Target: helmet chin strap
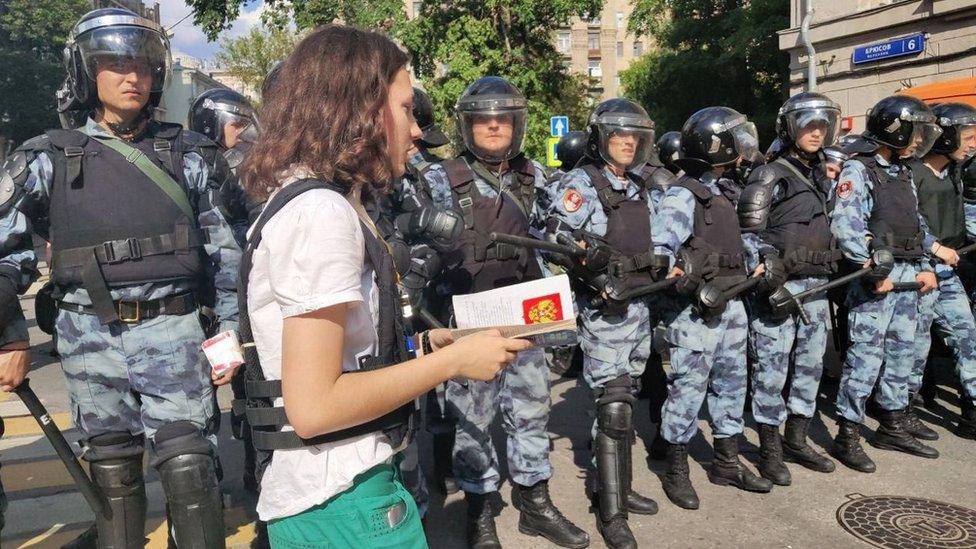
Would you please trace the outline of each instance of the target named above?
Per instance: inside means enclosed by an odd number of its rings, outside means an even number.
[[[819,151],[811,153],[805,151],[801,149],[794,143],[792,149],[794,154],[801,159],[807,161],[812,161],[818,158]]]
[[[117,136],[127,139],[131,139],[136,137],[144,131],[147,125],[145,123],[149,120],[150,116],[146,109],[143,109],[130,121],[126,123],[114,123],[103,120],[104,124]]]

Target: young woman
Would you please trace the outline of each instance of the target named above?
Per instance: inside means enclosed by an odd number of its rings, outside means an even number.
[[[451,377],[488,381],[531,344],[486,332],[453,341],[448,330],[431,330],[417,339],[418,358],[378,369],[357,372],[364,357],[380,354],[381,312],[400,307],[393,295],[380,291],[385,276],[363,248],[379,240],[361,202],[365,194],[383,192],[388,183],[403,175],[410,148],[421,133],[412,116],[413,91],[406,68],[408,57],[383,35],[342,26],[322,26],[303,40],[282,66],[260,116],[265,131],[244,164],[242,174],[247,191],[274,203],[275,193],[298,181],[313,179],[329,183],[338,191],[319,187],[298,195],[262,224],[247,282],[249,316],[262,371],[268,380],[280,379],[284,409],[290,425],[306,445],[275,451],[262,479],[258,513],[268,524],[270,542],[275,548],[367,546],[426,547],[426,543],[414,502],[400,482],[394,463],[399,441],[380,430],[313,445],[309,442],[384,417]]]

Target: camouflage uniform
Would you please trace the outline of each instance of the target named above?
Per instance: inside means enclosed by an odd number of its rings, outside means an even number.
[[[462,490],[469,493],[482,494],[497,491],[501,481],[495,449],[488,428],[499,411],[507,437],[508,467],[512,480],[522,486],[531,486],[552,476],[552,468],[549,459],[550,444],[546,431],[550,408],[548,369],[542,349],[535,348],[518,354],[516,360],[491,382],[451,381],[447,384],[447,414],[457,421],[454,454],[454,471]],[[446,173],[441,164],[433,164],[424,175],[435,203],[440,207],[457,210]],[[499,197],[499,189],[476,172],[474,184],[483,197],[490,199]],[[532,206],[530,221],[533,234],[540,235],[544,217],[537,200]],[[534,162],[536,195],[544,193],[546,177],[541,166]],[[514,172],[505,172],[500,179],[507,188],[516,185]],[[439,286],[436,291],[442,298],[452,295],[451,288]]]
[[[676,305],[680,310],[668,326],[665,336],[670,348],[671,371],[668,376],[669,393],[662,412],[661,435],[670,444],[687,444],[698,430],[697,420],[702,403],[707,398],[714,438],[726,438],[741,434],[743,427],[743,412],[747,386],[746,347],[748,322],[743,302],[737,298],[730,300],[722,313],[708,320],[701,318],[687,298],[682,298]],[[652,236],[656,253],[670,256],[673,263],[677,253],[694,234],[693,213],[695,209],[695,197],[687,188],[672,186],[665,191],[652,224]],[[702,181],[714,195],[722,195],[715,183]]]
[[[867,400],[877,382],[879,389],[875,398],[883,410],[902,410],[908,406],[908,383],[915,361],[915,332],[917,328],[919,292],[905,291],[876,295],[867,283],[854,283],[848,288],[847,303],[850,308],[849,319],[851,346],[847,353],[837,398],[838,415],[849,421],[862,424]],[[846,163],[835,188],[836,202],[831,217],[831,230],[846,258],[859,265],[869,260],[869,241],[868,222],[875,207],[871,192],[873,185],[865,165],[856,157]],[[919,222],[924,235],[922,245],[924,252],[923,259],[918,261],[897,260],[889,277],[894,282],[913,282],[918,273],[932,269],[927,253],[934,241],[923,218],[919,214]],[[874,159],[892,178],[908,167],[887,162],[879,155]]]

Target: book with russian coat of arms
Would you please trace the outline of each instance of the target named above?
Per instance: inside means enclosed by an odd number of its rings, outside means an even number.
[[[577,327],[573,296],[567,275],[560,275],[472,294],[453,296],[455,320],[458,328],[453,331],[455,338],[486,329],[497,329],[503,336],[529,339],[539,346],[558,346],[575,344],[577,339]]]

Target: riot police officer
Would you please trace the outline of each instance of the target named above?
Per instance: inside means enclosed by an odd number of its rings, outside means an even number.
[[[613,284],[620,289],[647,284],[664,275],[668,267],[667,258],[651,254],[651,220],[654,210],[647,185],[635,170],[644,167],[652,153],[654,141],[654,124],[642,107],[628,99],[616,98],[600,103],[589,118],[587,162],[563,175],[552,189],[549,232],[577,239],[590,251],[585,263],[569,271],[585,271],[580,278],[586,281],[605,273],[613,273]],[[598,527],[609,547],[637,547],[636,541],[626,521],[628,513],[653,514],[658,510],[656,502],[632,491],[631,441],[634,435],[632,419],[637,386],[651,352],[652,329],[663,306],[641,299],[617,301],[609,297],[600,301],[600,289],[587,289],[584,281],[577,290],[583,360],[583,378],[593,393],[596,409],[592,446],[597,470],[594,499],[599,513]],[[663,168],[658,168],[651,177],[662,179],[662,186],[674,176]]]
[[[892,96],[881,100],[869,111],[865,132],[846,148],[853,155],[846,163],[834,191],[836,201],[831,220],[831,230],[847,260],[865,267],[872,267],[871,250],[884,250],[894,255],[894,266],[890,273],[869,277],[867,283],[853,283],[848,290],[850,347],[846,355],[837,401],[839,431],[830,450],[831,455],[852,469],[870,473],[877,467],[860,445],[860,426],[863,421],[866,403],[877,383],[878,389],[875,399],[880,408],[880,425],[871,444],[880,448],[900,451],[927,458],[938,458],[937,450],[922,444],[905,429],[905,412],[908,406],[907,382],[914,364],[914,336],[917,325],[918,291],[893,291],[893,283],[918,283],[923,294],[937,287],[929,253],[952,263],[950,249],[938,247],[918,209],[918,201],[906,158],[926,153],[939,132],[934,115],[924,103],[908,96]]]
[[[494,231],[524,236],[542,227],[544,215],[538,205],[538,194],[544,192],[545,176],[541,167],[521,154],[527,119],[527,100],[517,88],[502,77],[490,76],[478,79],[464,90],[456,105],[457,123],[465,150],[459,157],[431,166],[424,175],[436,204],[459,213],[465,230],[445,258],[444,272],[437,279],[437,296],[446,304],[441,307],[442,318],[449,316],[448,300],[451,295],[481,291],[542,277],[539,259],[530,251],[490,241],[487,234]],[[499,547],[490,500],[500,483],[497,461],[488,428],[500,411],[508,440],[509,469],[513,482],[513,505],[521,511],[520,532],[543,536],[564,547],[586,547],[589,537],[560,513],[550,499],[547,482],[552,473],[546,429],[550,407],[548,372],[541,348],[520,353],[513,365],[492,382],[449,382],[447,392],[448,407],[457,424],[454,453],[454,473],[461,488],[466,494],[468,543],[475,548]]]
[[[589,135],[586,132],[575,130],[568,132],[560,138],[556,146],[556,152],[560,163],[559,172],[564,173],[569,172],[577,166],[582,158],[587,156]]]
[[[933,107],[933,113],[942,132],[922,160],[916,160],[909,163],[918,194],[919,209],[936,240],[935,247],[955,250],[967,243],[967,221],[964,207],[962,183],[959,179],[960,165],[976,153],[976,109],[968,105],[957,103],[945,103]],[[946,263],[937,264],[935,270],[939,286],[931,292],[919,298],[918,325],[915,341],[915,363],[908,383],[909,401],[905,417],[905,429],[917,438],[924,440],[937,440],[939,435],[920,420],[914,410],[914,400],[920,389],[931,344],[931,330],[933,322],[955,355],[963,392],[961,402],[972,402],[976,395],[976,324],[968,297],[956,269],[957,257]]]
[[[240,253],[227,223],[213,205],[214,191],[198,147],[209,142],[204,136],[151,119],[169,73],[170,57],[167,35],[159,25],[121,8],[93,10],[81,18],[67,39],[65,60],[74,106],[90,115],[81,130],[52,130],[23,144],[5,165],[3,178],[11,182],[2,200],[3,286],[5,343],[27,343],[27,329],[14,333],[22,314],[15,299],[38,275],[30,234],[35,231],[52,243],[52,278],[59,310],[55,328],[76,424],[82,434],[92,477],[109,499],[113,519],[96,519],[100,546],[130,547],[143,545],[147,501],[142,468],[145,443],[149,441],[166,498],[171,533],[180,547],[224,547],[223,513],[215,465],[216,410],[213,385],[229,382],[232,373],[213,379],[200,347],[204,336],[196,311],[208,285],[216,288],[215,308],[225,329],[236,327],[236,274]]]
[[[823,285],[841,257],[829,228],[831,204],[828,197],[832,185],[824,170],[823,148],[831,145],[838,134],[840,107],[827,97],[814,92],[802,92],[788,99],[778,112],[777,135],[783,145],[779,156],[752,172],[737,207],[751,264],[766,254],[776,254],[782,257],[788,277],[784,287],[793,294]],[[808,322],[801,322],[797,315],[781,316],[764,297],[749,300],[750,326],[749,350],[753,358],[752,385],[752,410],[760,436],[759,474],[776,484],[786,486],[792,482],[783,458],[819,472],[833,472],[835,463],[812,449],[807,442],[807,429],[814,414],[826,348],[828,303],[825,295],[802,303]],[[783,393],[790,370],[789,400],[784,402]],[[779,428],[785,421],[785,440],[781,442]]]
[[[684,124],[681,135],[681,157],[675,162],[686,174],[669,185],[653,219],[652,236],[655,253],[667,255],[674,266],[669,276],[681,276],[675,288],[680,295],[677,315],[667,326],[666,338],[670,349],[671,369],[668,377],[669,391],[662,413],[661,435],[666,443],[667,470],[663,482],[665,492],[671,501],[682,508],[698,509],[699,500],[689,478],[687,445],[697,431],[698,414],[707,394],[713,432],[715,456],[709,475],[711,482],[756,492],[770,492],[773,483],[754,474],[739,459],[738,438],[743,428],[743,412],[747,384],[746,359],[747,319],[742,300],[736,295],[707,302],[701,298],[706,295],[723,295],[747,279],[744,247],[734,206],[718,186],[718,178],[742,159],[754,156],[758,143],[755,126],[743,115],[727,107],[710,107],[694,113]],[[760,265],[753,274],[760,275],[764,266]]]
[[[662,134],[659,138],[656,144],[658,152],[658,156],[664,167],[676,174],[680,173],[680,168],[674,163],[680,156],[680,143],[681,131],[670,131]]]
[[[217,88],[205,91],[195,98],[191,104],[188,115],[189,129],[208,137],[217,146],[204,149],[204,156],[219,187],[220,205],[221,210],[234,230],[235,236],[242,248],[246,240],[247,229],[261,211],[261,204],[250,199],[243,190],[236,176],[237,171],[246,153],[258,138],[258,124],[253,109],[245,96],[233,90]]]

